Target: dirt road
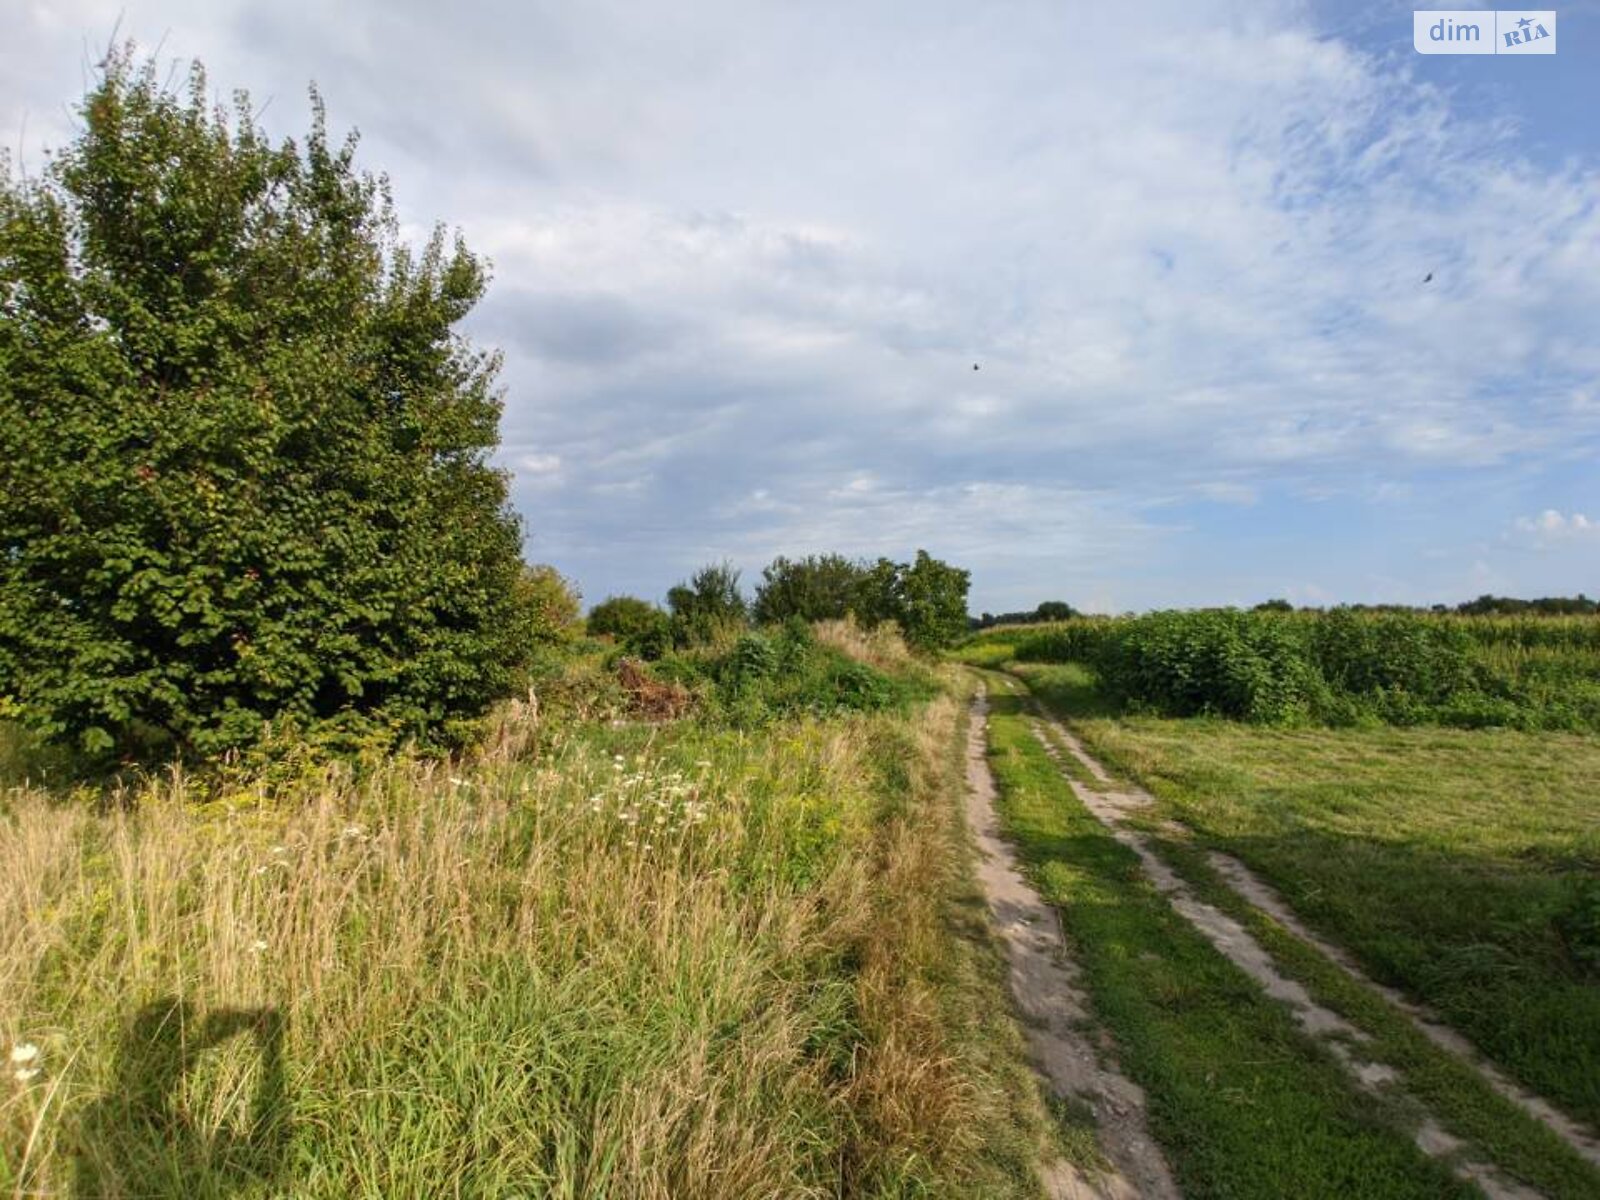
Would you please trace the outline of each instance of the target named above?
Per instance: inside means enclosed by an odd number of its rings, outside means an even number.
[[[1084,1104],[1093,1114],[1104,1167],[1097,1171],[1059,1160],[1047,1167],[1043,1181],[1047,1194],[1065,1200],[1176,1200],[1179,1194],[1163,1156],[1146,1129],[1143,1091],[1112,1066],[1105,1042],[1093,1037],[1088,1004],[1067,950],[1056,913],[1023,878],[1009,845],[1001,838],[995,807],[996,789],[985,754],[987,703],[982,693],[973,703],[967,749],[967,819],[979,852],[977,876],[1009,962],[1011,991],[1021,1016],[1034,1064],[1055,1097]]]

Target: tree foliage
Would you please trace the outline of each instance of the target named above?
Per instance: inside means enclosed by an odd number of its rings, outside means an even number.
[[[975,629],[986,629],[998,625],[1023,625],[1067,621],[1080,614],[1070,604],[1059,600],[1047,600],[1039,604],[1034,610],[1010,612],[995,614],[985,612],[968,624]]]
[[[970,572],[931,557],[925,550],[919,550],[912,565],[899,565],[895,592],[899,610],[896,616],[908,643],[919,648],[932,649],[950,646],[966,633],[968,622],[967,597],[970,584]]]
[[[637,597],[624,595],[608,597],[592,608],[587,619],[588,633],[598,636],[610,636],[622,642],[652,629],[666,619],[664,613],[654,605]]]
[[[355,169],[353,140],[331,145],[319,100],[304,143],[269,144],[240,94],[232,118],[210,106],[198,64],[183,91],[159,85],[153,65],[113,53],[81,106],[82,132],[37,178],[0,177],[0,692],[34,727],[95,750],[146,745],[149,737],[205,753],[249,743],[273,717],[308,726],[331,722],[431,740],[451,737],[511,686],[533,628],[504,477],[485,461],[498,439],[497,355],[475,349],[452,331],[485,291],[485,265],[438,229],[418,254],[401,241],[386,182]]]
[[[882,557],[872,562],[851,560],[835,553],[792,560],[779,556],[765,570],[757,592],[753,615],[764,625],[795,617],[808,621],[841,618],[849,614],[868,627],[891,621],[899,625],[909,643],[927,650],[951,645],[968,630],[967,599],[970,574],[919,550],[910,565]]]
[[[690,579],[671,588],[667,596],[675,640],[679,645],[702,644],[718,641],[746,627],[749,619],[748,605],[740,587],[740,572],[727,563],[708,565],[695,572]]]
[[[838,554],[823,554],[794,559],[779,556],[763,570],[762,581],[757,585],[752,612],[759,624],[778,624],[794,616],[806,621],[841,619],[854,610],[859,590],[866,572],[862,564]]]
[[[591,610],[587,622],[588,632],[598,636],[609,636],[631,655],[648,660],[656,660],[669,650],[673,642],[673,626],[668,614],[653,604],[638,598],[624,595],[609,597]]]
[[[1486,615],[1490,614],[1523,615],[1527,614],[1588,616],[1600,613],[1600,603],[1580,593],[1575,597],[1549,597],[1525,600],[1484,594],[1474,600],[1458,605],[1456,611],[1465,615]]]
[[[531,613],[533,636],[544,643],[559,641],[569,636],[576,626],[581,609],[581,593],[575,583],[564,576],[552,565],[536,564],[525,567],[519,585],[522,605]]]

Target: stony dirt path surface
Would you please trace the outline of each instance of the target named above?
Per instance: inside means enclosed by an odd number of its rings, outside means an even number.
[[[977,877],[1008,959],[1011,992],[1024,1020],[1024,1029],[1035,1066],[1055,1095],[1087,1104],[1097,1121],[1097,1141],[1108,1164],[1105,1170],[1090,1174],[1061,1159],[1046,1168],[1042,1182],[1048,1195],[1063,1200],[1176,1200],[1180,1194],[1160,1150],[1147,1131],[1143,1090],[1109,1064],[1109,1056],[1092,1039],[1088,1002],[1066,948],[1057,914],[1023,878],[1010,847],[1002,838],[995,809],[996,789],[986,756],[987,703],[981,692],[973,705],[967,744],[967,821],[979,850]]]
[[[1064,771],[1075,795],[1117,840],[1135,852],[1152,884],[1165,895],[1172,907],[1269,995],[1287,1006],[1303,1030],[1323,1043],[1362,1089],[1376,1096],[1402,1096],[1420,1117],[1413,1141],[1425,1153],[1446,1163],[1459,1177],[1476,1185],[1492,1200],[1539,1200],[1540,1194],[1508,1178],[1490,1164],[1472,1159],[1467,1143],[1447,1132],[1419,1101],[1398,1090],[1397,1071],[1360,1053],[1370,1037],[1337,1013],[1317,1003],[1300,983],[1282,973],[1266,949],[1236,920],[1200,899],[1126,820],[1131,811],[1155,804],[1153,798],[1138,788],[1112,790],[1110,776],[1063,724],[1051,717],[1035,717],[1034,733],[1047,752],[1060,762],[1063,746],[1105,790],[1088,787]],[[1226,880],[1248,900],[1256,901],[1237,884],[1238,874]],[[1257,881],[1257,895],[1265,895],[1265,885]],[[1344,967],[1348,956],[1333,959]],[[1046,724],[1057,740],[1046,735]],[[1297,921],[1291,932],[1304,928]]]

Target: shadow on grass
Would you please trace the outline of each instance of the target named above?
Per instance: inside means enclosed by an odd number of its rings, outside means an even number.
[[[213,1010],[202,1017],[186,1002],[170,996],[140,1008],[124,1033],[111,1092],[88,1109],[80,1122],[73,1200],[98,1200],[129,1196],[229,1197],[244,1189],[281,1182],[289,1127],[283,1065],[284,1017],[273,1008]],[[180,1105],[178,1095],[183,1081],[205,1053],[242,1034],[253,1037],[261,1062],[248,1118],[239,1126],[206,1131]]]

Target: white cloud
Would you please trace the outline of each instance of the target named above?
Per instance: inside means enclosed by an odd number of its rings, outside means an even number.
[[[1568,515],[1554,509],[1548,509],[1534,517],[1520,517],[1513,524],[1519,541],[1541,550],[1575,546],[1580,544],[1600,547],[1600,519],[1593,520],[1582,513],[1574,512]]]
[[[1149,524],[1157,506],[1212,501],[1218,552],[1195,556],[1219,572],[1250,551],[1227,522],[1272,519],[1275,495],[1383,498],[1420,520],[1433,502],[1434,543],[1503,521],[1430,501],[1429,472],[1474,471],[1497,480],[1600,444],[1592,313],[1600,309],[1600,179],[1592,162],[1534,165],[1504,128],[1461,118],[1453,95],[1412,78],[1408,57],[1375,58],[1318,32],[1297,0],[1169,0],[1093,11],[1037,0],[974,7],[943,0],[815,9],[776,2],[464,4],[150,1],[127,18],[124,31],[206,59],[217,87],[250,86],[276,134],[302,128],[305,79],[320,79],[334,123],[362,127],[365,162],[388,170],[409,228],[447,218],[494,259],[496,281],[471,330],[507,350],[504,453],[541,558],[564,553],[595,594],[674,578],[704,558],[835,548],[899,554],[937,538],[982,561],[978,603],[1017,607],[1074,580],[1125,603],[1184,602],[1195,576],[1149,564],[1202,532]],[[60,103],[78,90],[83,41],[103,42],[116,12],[101,0],[28,1],[0,54],[0,128],[65,135]],[[1260,561],[1251,578],[1296,578]]]
[[[1216,480],[1198,483],[1193,490],[1201,497],[1214,503],[1247,506],[1254,505],[1260,498],[1257,488],[1244,484],[1223,480]]]
[[[559,456],[551,454],[529,454],[520,456],[517,460],[517,466],[519,473],[536,476],[553,474],[559,472],[562,464]]]

